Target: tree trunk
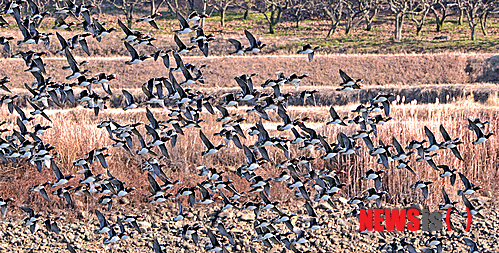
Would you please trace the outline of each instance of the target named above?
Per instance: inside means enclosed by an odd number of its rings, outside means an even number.
[[[441,32],[441,31],[443,27],[443,23],[442,23],[437,20],[436,23],[436,32]]]
[[[271,34],[275,34],[275,24],[272,23],[274,22],[269,22],[269,33]]]
[[[270,17],[268,16],[264,13],[265,16],[269,25],[269,33],[271,34],[275,34],[275,25],[276,25],[278,21],[277,17],[275,17],[275,10],[272,10],[270,13]],[[279,15],[278,13],[277,15]]]
[[[221,9],[220,7],[220,18],[221,26],[224,27],[225,25],[225,19],[226,7],[222,7]]]
[[[350,31],[352,27],[352,24],[353,20],[352,22],[353,17],[349,16],[347,16],[347,22],[345,26],[345,34],[348,35],[350,34]]]
[[[298,29],[300,25],[301,19],[301,14],[297,14],[296,17],[295,24],[295,28]]]
[[[487,22],[488,12],[485,12],[480,15],[480,25],[482,32],[485,35],[483,36],[488,36],[487,26]]]
[[[460,9],[459,14],[458,23],[459,25],[463,25],[463,21],[464,11],[463,9]]]
[[[443,26],[443,17],[441,20],[440,18],[437,12],[437,11],[432,8],[432,11],[435,17],[436,28],[436,32],[440,32],[442,30]]]
[[[416,25],[416,33],[418,37],[421,36],[422,32],[422,29],[426,22],[426,18],[430,10],[428,9],[427,9],[420,13],[421,15],[421,19],[419,20],[413,15],[411,15],[412,22],[413,21]],[[439,20],[441,19],[436,18]]]
[[[366,23],[366,27],[365,30],[367,31],[371,31],[372,27],[372,21],[374,20],[367,18],[365,19]]]
[[[434,15],[435,17],[436,28],[436,32],[440,32],[442,31],[444,22],[447,16],[447,11],[445,6],[444,5],[440,5],[442,9],[441,14],[441,18],[440,16],[436,9],[434,7],[430,7],[430,9]]]
[[[331,26],[326,37],[327,38],[328,38],[335,33],[335,32],[337,28],[337,22],[333,21],[331,22]]]
[[[247,20],[249,16],[249,9],[251,8],[247,7],[249,8],[246,8],[244,13],[243,16],[243,20]]]
[[[134,5],[130,5],[130,6],[127,13],[126,14],[126,18],[128,27],[131,28],[133,24],[133,17]]]
[[[131,28],[133,23],[133,21],[130,15],[128,18],[127,16],[127,24],[129,28]]]
[[[365,30],[367,31],[371,31],[372,27],[372,24],[374,19],[377,15],[378,10],[376,6],[376,9],[374,9],[373,14],[372,16],[369,16],[369,13],[365,16],[366,26]]]
[[[474,9],[470,9],[472,10],[466,10],[467,19],[471,34],[471,40],[476,40],[476,35],[477,17],[479,20],[479,16],[478,18]]]
[[[418,37],[422,35],[421,34],[422,26],[424,25],[420,24],[422,25],[418,24],[417,25],[417,32],[416,30],[417,34]]]
[[[402,32],[403,18],[404,17],[403,13],[400,12],[396,14],[395,21],[395,26],[394,37],[396,41],[400,41],[402,36]]]

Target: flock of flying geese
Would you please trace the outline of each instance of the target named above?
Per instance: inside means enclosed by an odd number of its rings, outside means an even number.
[[[141,87],[146,99],[140,102],[128,90],[122,89],[125,100],[124,110],[131,110],[145,105],[148,123],[125,124],[111,119],[99,123],[97,127],[106,129],[116,148],[122,148],[131,155],[142,156],[142,170],[148,173],[150,203],[159,203],[171,200],[178,202],[179,213],[172,221],[180,221],[186,218],[183,206],[184,197],[188,206],[216,204],[218,208],[211,216],[209,225],[201,223],[185,224],[178,234],[198,246],[204,241],[204,249],[213,252],[229,252],[230,247],[242,244],[242,235],[231,232],[234,225],[225,223],[220,215],[224,210],[233,209],[251,211],[255,214],[253,233],[248,233],[253,243],[261,243],[265,249],[283,245],[283,251],[303,252],[300,245],[307,245],[315,230],[320,229],[326,223],[315,212],[320,202],[327,202],[334,206],[333,198],[346,185],[338,178],[342,171],[318,170],[311,163],[316,157],[293,157],[290,153],[290,145],[299,145],[299,150],[322,150],[321,159],[327,160],[345,156],[358,155],[360,138],[364,142],[369,152],[388,171],[392,166],[417,174],[409,165],[409,157],[417,152],[417,162],[425,162],[454,185],[458,174],[465,188],[457,193],[474,216],[482,217],[479,211],[483,208],[466,197],[482,188],[470,182],[464,174],[444,164],[437,164],[433,159],[437,150],[450,149],[457,159],[463,160],[458,147],[464,141],[451,137],[442,124],[439,129],[444,140],[440,143],[428,127],[423,128],[428,139],[411,141],[405,149],[394,136],[390,145],[379,140],[376,146],[371,137],[377,137],[378,128],[390,120],[390,105],[393,94],[380,94],[353,110],[355,118],[341,117],[332,106],[329,111],[332,119],[327,124],[359,126],[357,132],[350,136],[340,131],[336,143],[329,143],[327,138],[306,125],[308,118],[292,119],[287,112],[288,99],[296,95],[281,92],[281,87],[289,84],[297,86],[306,75],[291,74],[288,78],[280,71],[275,79],[269,79],[262,84],[261,88],[272,88],[272,92],[264,92],[255,87],[252,79],[256,74],[236,76],[235,81],[242,90],[217,98],[185,86],[205,81],[200,67],[182,61],[181,55],[195,49],[208,56],[209,42],[216,40],[213,34],[205,35],[202,24],[207,15],[194,12],[186,18],[177,12],[180,29],[175,31],[174,40],[178,49],[158,49],[153,55],[140,55],[135,47],[142,45],[151,45],[155,39],[148,34],[131,29],[118,19],[118,25],[126,36],[121,39],[132,57],[125,64],[137,64],[149,58],[162,59],[164,65],[169,71],[169,76],[150,79]],[[24,86],[33,96],[27,101],[33,110],[28,114],[15,103],[20,98],[8,89],[9,77],[0,79],[0,88],[8,94],[1,97],[0,104],[6,104],[11,114],[17,113],[16,127],[0,129],[0,163],[4,166],[11,164],[33,165],[40,173],[45,167],[54,171],[55,179],[32,187],[28,191],[39,193],[45,201],[51,201],[52,196],[62,198],[70,207],[74,207],[73,196],[99,197],[97,202],[111,210],[116,200],[131,193],[134,189],[111,174],[106,160],[109,155],[107,146],[93,150],[72,162],[81,176],[77,185],[66,186],[76,175],[64,174],[57,165],[55,147],[43,141],[42,134],[52,126],[31,123],[37,114],[52,123],[45,111],[50,101],[58,106],[70,103],[94,110],[95,115],[106,108],[106,102],[112,93],[110,82],[117,77],[113,74],[101,73],[90,77],[87,69],[83,69],[86,62],[77,62],[72,54],[78,46],[87,54],[92,54],[86,40],[90,36],[100,41],[116,28],[105,28],[97,19],[89,17],[94,4],[79,5],[67,0],[64,7],[56,6],[56,22],[53,28],[69,30],[76,25],[86,32],[67,39],[56,32],[61,48],[54,53],[66,55],[68,65],[62,69],[72,71],[62,83],[47,76],[43,59],[47,52],[31,50],[12,54],[11,37],[0,36],[0,43],[9,56],[22,58],[36,81]],[[190,127],[202,128],[202,110],[214,115],[218,114],[214,108],[221,114],[216,120],[221,124],[221,130],[213,135],[224,138],[224,144],[216,145],[199,129],[199,136],[206,149],[200,155],[209,156],[232,144],[244,153],[248,161],[238,167],[234,174],[246,180],[252,189],[243,194],[223,172],[212,167],[198,166],[199,175],[207,180],[190,187],[167,177],[161,160],[170,159],[168,149],[174,149],[178,139]],[[37,31],[43,19],[52,13],[42,12],[33,0],[16,0],[5,4],[2,14],[13,14],[23,37],[16,45],[43,43],[48,48],[52,34]],[[105,245],[132,238],[132,229],[143,234],[138,224],[141,216],[125,215],[116,219],[117,223],[113,225],[100,210],[95,209],[99,224],[95,232],[108,235],[102,240]],[[294,191],[295,197],[305,199],[306,226],[300,227],[293,223],[294,214],[281,212],[278,201],[272,201],[271,182]],[[368,189],[360,196],[354,196],[347,202],[354,208],[350,215],[358,217],[359,211],[373,201],[381,208],[385,193],[381,178],[385,170],[369,169],[361,180],[372,180],[374,187]],[[378,250],[382,252],[416,252],[413,239],[405,238],[381,242]],[[250,46],[245,47],[239,40],[228,39],[235,49],[230,54],[259,53],[266,45],[244,30]],[[271,136],[261,121],[271,121],[268,112],[276,111],[283,123],[277,126],[278,132],[291,131],[293,138]],[[249,105],[248,114],[256,113],[261,119],[247,131],[243,130],[244,117],[229,110],[241,104]],[[492,132],[486,133],[487,121],[469,120],[468,126],[478,137],[472,144],[481,144],[492,136]],[[448,237],[430,233],[421,252],[442,252]],[[35,234],[37,222],[42,219],[42,215],[26,205],[19,207],[28,214],[23,223]],[[339,69],[342,80],[337,91],[349,91],[361,88],[362,79],[355,80]],[[283,170],[278,176],[266,178],[258,174],[258,169],[268,162]],[[459,201],[452,201],[442,187],[444,203],[439,205],[440,210],[452,210],[466,216],[466,212],[459,212],[455,206]],[[431,182],[421,179],[410,186],[414,189],[420,189],[424,198],[428,198]],[[169,120],[157,121],[149,106],[167,108]],[[271,160],[268,151],[271,147],[282,151],[287,160],[277,163]],[[44,226],[49,232],[60,233],[56,218],[45,217]],[[472,239],[463,236],[462,241],[468,246],[470,252],[483,252]],[[318,90],[304,90],[296,96],[315,103],[314,95]],[[308,54],[308,59],[312,63],[314,52],[321,48],[305,45],[298,53]],[[159,29],[155,20],[160,14],[156,13],[136,21],[148,22],[154,29]],[[0,198],[1,215],[5,218],[8,205],[15,200]],[[191,46],[187,46],[177,34],[188,34],[194,32],[197,36],[190,38]],[[155,238],[152,251],[159,253],[167,251]],[[108,171],[105,175],[92,173],[97,163]],[[257,141],[250,145],[243,144],[247,134],[257,137]],[[99,94],[91,86],[102,84],[104,94]],[[84,20],[80,23],[64,21],[69,17],[79,21],[80,14]],[[0,15],[0,26],[8,26],[7,21]],[[68,242],[67,247],[70,252],[76,252],[74,245]],[[175,59],[176,67],[170,67],[170,55]],[[283,223],[288,232],[275,228]],[[26,5],[26,17],[22,18],[21,11]],[[143,126],[147,132],[145,137],[139,129]],[[77,97],[73,87],[81,87]],[[175,77],[175,72],[181,72],[181,80]],[[179,183],[177,192],[171,191]],[[3,120],[0,126],[9,123]],[[135,137],[141,145],[134,143]]]

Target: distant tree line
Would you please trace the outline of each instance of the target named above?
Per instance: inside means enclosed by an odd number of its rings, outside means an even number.
[[[362,24],[365,26],[365,30],[370,31],[374,20],[380,13],[392,17],[394,30],[394,40],[402,40],[403,23],[407,20],[415,23],[417,36],[421,35],[422,28],[433,15],[436,33],[441,31],[447,18],[451,16],[456,16],[460,25],[466,21],[470,29],[470,38],[475,41],[478,24],[485,37],[487,34],[487,21],[491,14],[499,13],[499,0],[256,0],[252,8],[257,11],[264,13],[269,25],[269,32],[274,34],[274,28],[281,18],[294,19],[297,28],[302,20],[314,18],[327,19],[331,22],[327,37],[335,33],[340,23],[344,23],[346,35],[351,33],[352,29]],[[230,2],[235,6],[242,5],[236,0],[209,0]]]
[[[86,0],[98,6],[98,11],[102,12],[101,6],[107,2],[125,15],[129,26],[134,22],[134,13],[138,7],[148,7],[152,15],[161,8],[174,16],[177,10],[187,14],[192,11],[202,12],[219,16],[221,26],[225,26],[226,14],[228,10],[235,10],[241,12],[243,19],[247,19],[252,11],[258,12],[263,14],[268,25],[269,33],[274,34],[276,25],[283,20],[294,22],[295,27],[299,27],[301,21],[316,19],[329,20],[330,24],[327,37],[333,35],[342,23],[345,28],[345,33],[350,34],[353,28],[363,25],[365,30],[371,31],[373,22],[380,14],[391,17],[393,24],[393,32],[394,40],[401,40],[404,21],[414,22],[416,29],[415,33],[420,36],[423,26],[427,24],[429,19],[433,18],[435,22],[435,32],[441,32],[446,21],[451,16],[457,17],[460,26],[465,22],[469,25],[471,39],[475,41],[478,28],[486,37],[488,33],[488,20],[491,15],[499,12],[499,0]],[[41,6],[52,0],[35,0]]]

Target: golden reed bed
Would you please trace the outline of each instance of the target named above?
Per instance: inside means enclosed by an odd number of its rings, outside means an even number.
[[[465,143],[458,147],[465,161],[461,162],[447,150],[438,151],[439,155],[434,159],[437,164],[445,164],[459,169],[473,182],[484,187],[482,193],[486,195],[497,194],[499,161],[499,138],[492,138],[487,142],[477,145],[471,144],[475,137],[474,133],[467,128],[467,118],[478,118],[491,121],[487,131],[498,132],[499,109],[497,100],[490,99],[488,104],[477,104],[468,99],[449,104],[418,104],[394,105],[390,115],[395,119],[380,127],[378,137],[386,143],[391,143],[392,136],[396,137],[404,147],[412,139],[425,139],[423,125],[434,131],[438,141],[442,139],[438,130],[439,125],[443,124],[453,138],[460,137]],[[141,160],[140,156],[132,156],[121,148],[113,147],[106,130],[97,128],[99,121],[111,118],[122,124],[147,121],[144,108],[125,112],[120,109],[109,109],[95,117],[92,111],[79,107],[74,109],[46,111],[54,122],[52,127],[42,136],[43,142],[53,144],[58,155],[56,159],[62,172],[75,174],[78,169],[71,164],[74,159],[83,157],[88,151],[105,146],[109,147],[111,156],[107,158],[112,175],[138,189],[129,200],[134,204],[145,203],[148,192],[147,175],[140,170]],[[225,175],[236,182],[239,191],[247,191],[246,184],[237,184],[239,178],[230,172],[246,161],[244,155],[233,146],[209,157],[201,157],[202,143],[199,138],[198,129],[185,129],[185,136],[180,136],[176,147],[167,146],[170,153],[165,170],[173,180],[178,179],[191,187],[204,179],[196,175],[196,167],[200,165],[213,166],[225,171]],[[439,173],[424,162],[415,162],[416,156],[412,156],[410,164],[418,175],[417,177],[392,165],[382,179],[389,193],[388,201],[393,203],[405,200],[423,200],[420,191],[410,189],[410,185],[420,179],[435,181],[430,187],[430,196],[427,204],[434,206],[441,201],[441,188],[444,184],[451,198],[456,198],[457,190],[463,187],[459,179],[453,188],[447,180],[439,178]],[[43,176],[33,167],[20,162],[18,166],[3,167],[0,171],[0,196],[10,196],[15,198],[21,203],[31,202],[41,208],[63,207],[63,203],[55,198],[50,202],[44,201],[39,194],[33,192],[26,194],[30,186],[43,183],[41,179],[51,177],[52,171],[44,167]],[[340,178],[349,186],[343,191],[359,194],[373,183],[360,180],[363,173],[376,163],[366,153],[368,148],[362,148],[359,156],[343,157],[336,162],[320,160],[321,151],[315,151],[312,155],[318,158],[311,165],[318,169],[325,167],[348,172]],[[350,135],[357,127],[325,126],[330,117],[327,107],[294,107],[289,108],[291,118],[310,116],[312,121],[307,124],[328,137],[328,142],[336,142],[336,134],[341,131]],[[218,115],[213,116],[205,112],[202,117],[205,121],[203,131],[216,144],[223,142],[221,138],[212,136],[219,128],[219,123],[214,120]],[[281,184],[273,184],[272,193],[273,197],[282,200],[288,199],[292,193]],[[272,122],[263,122],[271,135],[284,134],[275,130],[280,120],[276,113],[270,112]],[[260,173],[267,177],[276,177],[281,170],[268,163],[260,168]],[[0,109],[0,118],[8,121],[7,127],[11,127],[15,122],[15,115],[10,115],[5,106]],[[269,148],[269,155],[276,164],[284,159],[282,151],[276,148]],[[154,114],[158,120],[164,120],[168,118],[166,109],[152,109]],[[355,105],[335,107],[340,115],[353,115],[349,112]],[[308,155],[308,151],[299,150],[297,145],[291,145],[290,154]],[[251,115],[242,129],[246,130],[258,120],[257,116]],[[75,196],[78,202],[89,208],[95,203]],[[242,142],[248,145],[252,144],[256,140],[247,134],[248,139]],[[99,166],[94,166],[95,174],[106,172]],[[47,124],[44,119],[37,118],[33,123]],[[139,143],[134,139],[135,150]],[[146,136],[143,127],[138,128]],[[283,132],[292,139],[291,133]],[[77,184],[77,180],[73,180],[72,184]]]

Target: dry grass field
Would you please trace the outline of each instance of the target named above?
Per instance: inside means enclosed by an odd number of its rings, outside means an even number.
[[[397,138],[404,147],[412,140],[425,138],[423,126],[429,127],[440,140],[438,129],[440,123],[444,125],[452,137],[460,137],[466,144],[459,146],[465,162],[458,161],[449,151],[444,151],[434,160],[438,164],[446,164],[466,174],[469,179],[486,188],[482,193],[489,197],[497,193],[497,182],[499,163],[499,144],[496,137],[480,145],[471,145],[475,137],[473,132],[467,128],[467,118],[478,118],[491,121],[488,131],[497,132],[499,126],[496,120],[499,116],[499,100],[497,96],[486,103],[477,103],[470,97],[446,104],[417,104],[393,105],[393,119],[379,129],[379,139],[390,144],[392,136]],[[143,205],[147,191],[147,176],[140,168],[143,157],[132,156],[121,148],[110,146],[113,142],[108,138],[106,130],[97,128],[97,123],[111,118],[122,124],[141,122],[147,122],[144,108],[125,112],[120,109],[109,109],[95,117],[92,111],[80,107],[71,109],[46,111],[53,121],[52,127],[42,136],[45,142],[54,145],[58,154],[56,160],[63,171],[74,174],[77,169],[71,162],[93,149],[107,146],[111,155],[108,159],[111,173],[122,181],[127,182],[138,190],[130,199],[132,205]],[[209,157],[201,157],[200,152],[204,147],[198,139],[198,130],[194,128],[185,130],[185,136],[180,136],[175,148],[168,146],[170,158],[165,160],[168,175],[174,180],[179,179],[190,187],[203,180],[197,174],[196,167],[202,165],[215,167],[225,171],[227,177],[237,182],[239,191],[248,191],[247,184],[231,173],[246,159],[240,151],[233,146]],[[416,162],[412,157],[411,166],[419,176],[416,177],[405,170],[393,168],[386,173],[383,183],[390,194],[387,200],[391,203],[398,203],[403,200],[411,202],[415,201],[433,208],[441,201],[440,188],[444,185],[452,197],[456,198],[456,193],[462,186],[459,182],[453,187],[445,180],[438,177],[439,173],[423,162]],[[41,183],[53,173],[48,170],[38,173],[34,167],[20,163],[19,166],[4,167],[0,173],[0,195],[14,196],[20,203],[29,203],[43,210],[63,207],[63,202],[55,201],[49,203],[43,200],[38,193],[25,194],[30,186]],[[291,156],[311,155],[317,158],[312,164],[315,169],[326,168],[348,172],[341,178],[348,186],[341,195],[346,197],[352,194],[358,194],[371,184],[359,179],[369,169],[381,168],[372,157],[368,156],[366,148],[361,149],[359,156],[349,157],[346,161],[343,157],[336,162],[327,162],[319,158],[321,151],[311,152],[298,150],[297,145],[291,145]],[[327,136],[329,142],[336,142],[336,136],[339,131],[349,134],[353,134],[356,127],[326,126],[325,122],[329,120],[328,107],[295,106],[289,109],[291,118],[311,117],[311,125],[321,134]],[[431,187],[430,201],[423,201],[421,193],[409,188],[410,184],[420,178],[436,182]],[[219,130],[214,116],[205,113],[202,118],[206,121],[202,130],[216,143],[221,143],[223,139],[211,136]],[[282,201],[292,198],[292,192],[275,184],[272,190],[272,196]],[[269,113],[273,122],[264,122],[271,135],[279,134],[274,127],[281,121],[276,113]],[[259,172],[268,177],[276,177],[280,170],[269,164],[261,168]],[[1,118],[8,121],[7,127],[14,127],[16,116],[9,114],[5,105],[1,110]],[[276,164],[286,159],[278,148],[269,149],[270,157]],[[353,115],[350,111],[356,107],[353,103],[343,106],[334,106],[340,115]],[[95,202],[79,198],[80,208],[93,210]],[[168,120],[164,109],[152,109],[158,120]],[[258,118],[249,114],[243,130],[255,124]],[[256,140],[249,135],[243,142],[249,145]],[[45,119],[36,119],[33,123],[48,124]],[[98,165],[95,174],[106,172]],[[235,109],[244,115],[245,107]],[[139,128],[145,136],[145,128]],[[139,145],[135,138],[134,145]]]

